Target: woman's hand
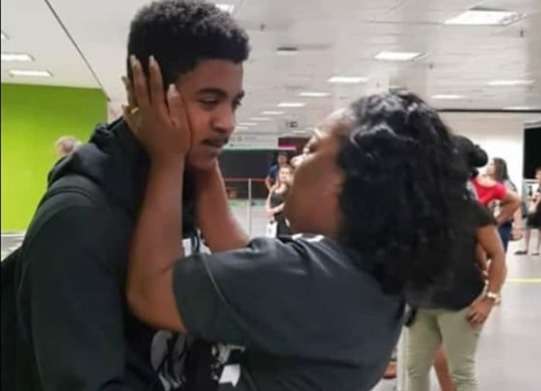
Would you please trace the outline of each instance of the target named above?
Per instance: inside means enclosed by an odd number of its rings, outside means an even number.
[[[133,77],[133,86],[127,86],[128,90],[132,91],[133,96],[132,100],[136,103],[138,107],[129,106],[123,108],[125,120],[149,154],[152,160],[185,158],[190,150],[192,140],[189,122],[181,95],[174,84],[171,84],[165,95],[160,67],[152,55],[149,59],[149,81],[147,82],[141,63],[132,54],[130,61]]]

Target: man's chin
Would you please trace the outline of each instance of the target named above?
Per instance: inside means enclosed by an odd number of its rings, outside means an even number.
[[[203,171],[212,169],[217,162],[217,157],[209,158],[210,157],[194,156],[188,156],[188,161],[187,159],[188,166],[189,168],[197,170],[203,170]]]

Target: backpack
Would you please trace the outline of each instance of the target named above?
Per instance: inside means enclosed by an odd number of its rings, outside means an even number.
[[[33,379],[37,373],[30,346],[26,337],[18,308],[17,292],[19,281],[20,266],[24,253],[23,249],[25,244],[31,241],[31,237],[25,237],[23,244],[6,257],[1,263],[1,338],[0,342],[1,358],[1,390],[17,390],[31,391],[38,382]],[[38,208],[47,200],[57,194],[63,194],[71,192],[80,194],[92,200],[96,199],[90,195],[102,196],[101,190],[89,179],[79,176],[69,176],[70,180],[69,184],[63,184],[64,180],[62,179],[52,185],[39,203]],[[39,232],[39,227],[35,230]],[[87,191],[91,188],[92,192]]]

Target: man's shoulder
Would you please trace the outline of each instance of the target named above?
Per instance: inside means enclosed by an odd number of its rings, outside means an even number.
[[[110,229],[113,225],[116,231],[122,231],[129,228],[129,218],[113,204],[99,185],[87,178],[79,175],[70,175],[55,181],[48,189],[41,200],[29,228],[29,232],[40,230],[41,226],[52,225],[67,232],[81,225],[91,225],[100,230]],[[62,220],[62,225],[54,223]],[[80,220],[84,217],[84,221]]]

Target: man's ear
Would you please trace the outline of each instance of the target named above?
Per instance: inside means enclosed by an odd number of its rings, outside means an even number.
[[[137,107],[137,103],[133,92],[133,88],[131,82],[127,76],[122,76],[122,81],[125,87],[126,92],[127,100],[129,107]]]

